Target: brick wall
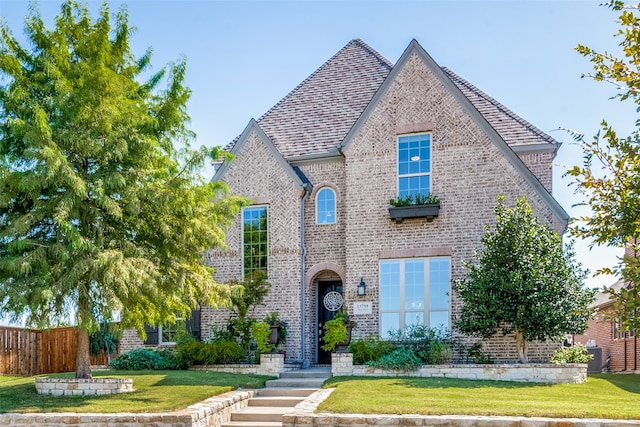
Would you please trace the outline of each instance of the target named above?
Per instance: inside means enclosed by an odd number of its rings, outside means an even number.
[[[342,278],[347,308],[357,301],[372,301],[373,313],[366,316],[354,316],[359,325],[353,332],[355,338],[378,332],[378,271],[381,252],[414,250],[425,251],[439,248],[451,255],[452,280],[463,278],[462,260],[470,258],[485,231],[485,225],[495,223],[494,209],[499,195],[505,194],[507,205],[514,205],[516,197],[525,196],[538,216],[557,230],[563,229],[559,220],[467,113],[422,62],[415,56],[409,60],[363,124],[342,157],[315,162],[301,161],[296,164],[313,184],[314,192],[305,200],[305,232],[307,253],[305,259],[306,291],[305,304],[307,315],[305,357],[315,361],[317,280],[321,278]],[[300,287],[300,192],[257,135],[253,134],[244,144],[223,178],[234,192],[269,205],[269,276],[273,287],[263,310],[278,310],[282,319],[289,321],[287,356],[288,360],[300,358]],[[417,130],[424,122],[432,125],[432,190],[441,200],[440,216],[432,222],[416,219],[395,223],[389,219],[388,201],[396,196],[396,146],[397,130],[405,125]],[[238,220],[227,234],[228,250],[207,253],[208,259],[216,269],[215,278],[222,282],[241,275],[241,228]],[[315,225],[315,191],[327,185],[337,192],[337,223],[332,225]],[[514,336],[498,336],[483,346],[500,362],[517,361]],[[545,187],[551,188],[550,156],[522,154],[522,159],[534,170]],[[532,361],[546,362],[559,344],[534,343],[528,352]],[[209,324],[224,323],[227,315],[222,311],[203,310],[202,335],[206,338]],[[368,285],[366,297],[356,297],[356,288],[362,276]],[[460,311],[461,301],[452,294],[451,306],[453,317]],[[459,337],[469,347],[473,339]]]

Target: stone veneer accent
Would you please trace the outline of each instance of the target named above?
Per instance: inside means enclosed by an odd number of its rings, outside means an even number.
[[[134,392],[133,380],[129,378],[121,379],[99,378],[90,379],[48,378],[35,378],[35,385],[38,394],[62,396],[81,395],[105,395],[121,393]]]
[[[222,372],[244,374],[252,374],[265,375],[279,377],[280,372],[297,369],[300,365],[297,365],[286,367],[284,363],[284,355],[280,354],[260,354],[260,364],[237,364],[215,365],[199,365],[191,367],[190,370],[200,370],[216,372]]]
[[[302,402],[295,406],[294,410],[282,416],[282,427],[338,427],[342,426],[361,427],[416,427],[420,426],[431,427],[468,427],[473,426],[492,427],[623,427],[640,426],[640,421],[634,420],[577,419],[573,418],[558,419],[554,418],[531,417],[467,416],[445,415],[440,416],[411,414],[403,415],[365,414],[349,414],[315,413],[317,406],[329,396],[334,389],[321,389],[311,395]]]
[[[192,427],[219,426],[230,421],[232,412],[237,411],[247,406],[250,398],[255,397],[255,391],[234,391],[210,398],[182,410],[169,413],[125,413],[103,414],[75,413],[6,414],[0,414],[0,426],[23,427],[73,426],[92,427],[140,427],[144,426],[163,427]]]
[[[567,364],[563,365],[547,364],[505,364],[425,365],[413,371],[401,371],[378,368],[362,365],[353,365],[353,353],[332,353],[332,376],[402,376],[425,377],[440,377],[466,379],[511,381],[524,382],[553,383],[584,383],[587,379],[587,364]]]

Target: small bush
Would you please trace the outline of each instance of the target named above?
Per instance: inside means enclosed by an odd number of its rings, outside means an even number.
[[[396,347],[408,350],[410,351],[421,360],[423,364],[433,364],[432,360],[446,359],[446,355],[438,354],[432,357],[430,354],[432,345],[438,352],[445,351],[445,343],[447,348],[451,339],[449,330],[438,328],[429,328],[423,325],[416,324],[408,326],[405,330],[390,331],[389,334]],[[453,356],[453,352],[451,352],[451,359]],[[441,364],[446,362],[437,362]]]
[[[467,356],[474,359],[475,363],[482,364],[494,364],[495,362],[491,356],[487,354],[482,351],[482,342],[475,342],[467,351]]]
[[[398,348],[391,353],[382,357],[377,360],[368,362],[367,365],[369,366],[406,371],[414,370],[423,364],[422,360],[414,354],[414,352],[406,348]]]
[[[363,338],[354,340],[349,346],[349,350],[353,355],[353,363],[356,365],[363,365],[370,361],[374,361],[393,352],[396,348],[394,344],[388,341],[381,340],[378,335],[370,335]]]
[[[244,352],[242,346],[238,343],[234,341],[217,341],[219,342],[206,343],[202,346],[198,354],[198,364],[208,365],[237,363],[244,359]]]
[[[429,349],[428,364],[443,364],[450,363],[453,359],[453,351],[451,347],[447,342],[439,340],[434,340],[429,343]]]
[[[588,363],[593,357],[593,355],[589,354],[585,346],[579,343],[577,343],[571,347],[563,347],[559,349],[555,352],[551,358],[551,363],[556,364],[581,363]]]
[[[176,347],[176,354],[177,362],[178,366],[182,369],[187,369],[192,366],[200,363],[200,358],[199,354],[205,344],[201,341],[192,341],[181,344]]]
[[[169,370],[178,369],[177,361],[173,349],[154,350],[143,348],[138,348],[122,354],[112,361],[110,365],[113,368],[119,370]]]

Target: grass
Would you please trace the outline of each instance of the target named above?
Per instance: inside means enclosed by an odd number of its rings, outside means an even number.
[[[131,412],[165,412],[180,409],[201,401],[209,397],[240,388],[263,388],[266,380],[273,378],[266,376],[217,373],[202,371],[105,371],[93,373],[93,377],[132,378],[135,392],[108,396],[66,396],[62,397],[38,395],[35,389],[35,377],[20,377],[0,376],[0,413],[69,412],[102,413]],[[74,373],[45,375],[52,378],[74,378]]]
[[[393,378],[335,377],[327,381],[324,386],[337,388],[318,408],[318,412],[371,414],[397,414],[511,416],[575,418],[640,419],[640,375],[626,374],[595,374],[590,376],[585,384],[559,384],[555,385],[493,381],[401,377]]]

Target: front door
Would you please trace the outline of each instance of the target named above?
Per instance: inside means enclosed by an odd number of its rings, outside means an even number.
[[[324,334],[324,323],[329,320],[333,319],[336,312],[343,309],[343,290],[342,281],[322,281],[318,282],[318,364],[331,364],[331,353],[320,348],[325,343],[321,340]]]

